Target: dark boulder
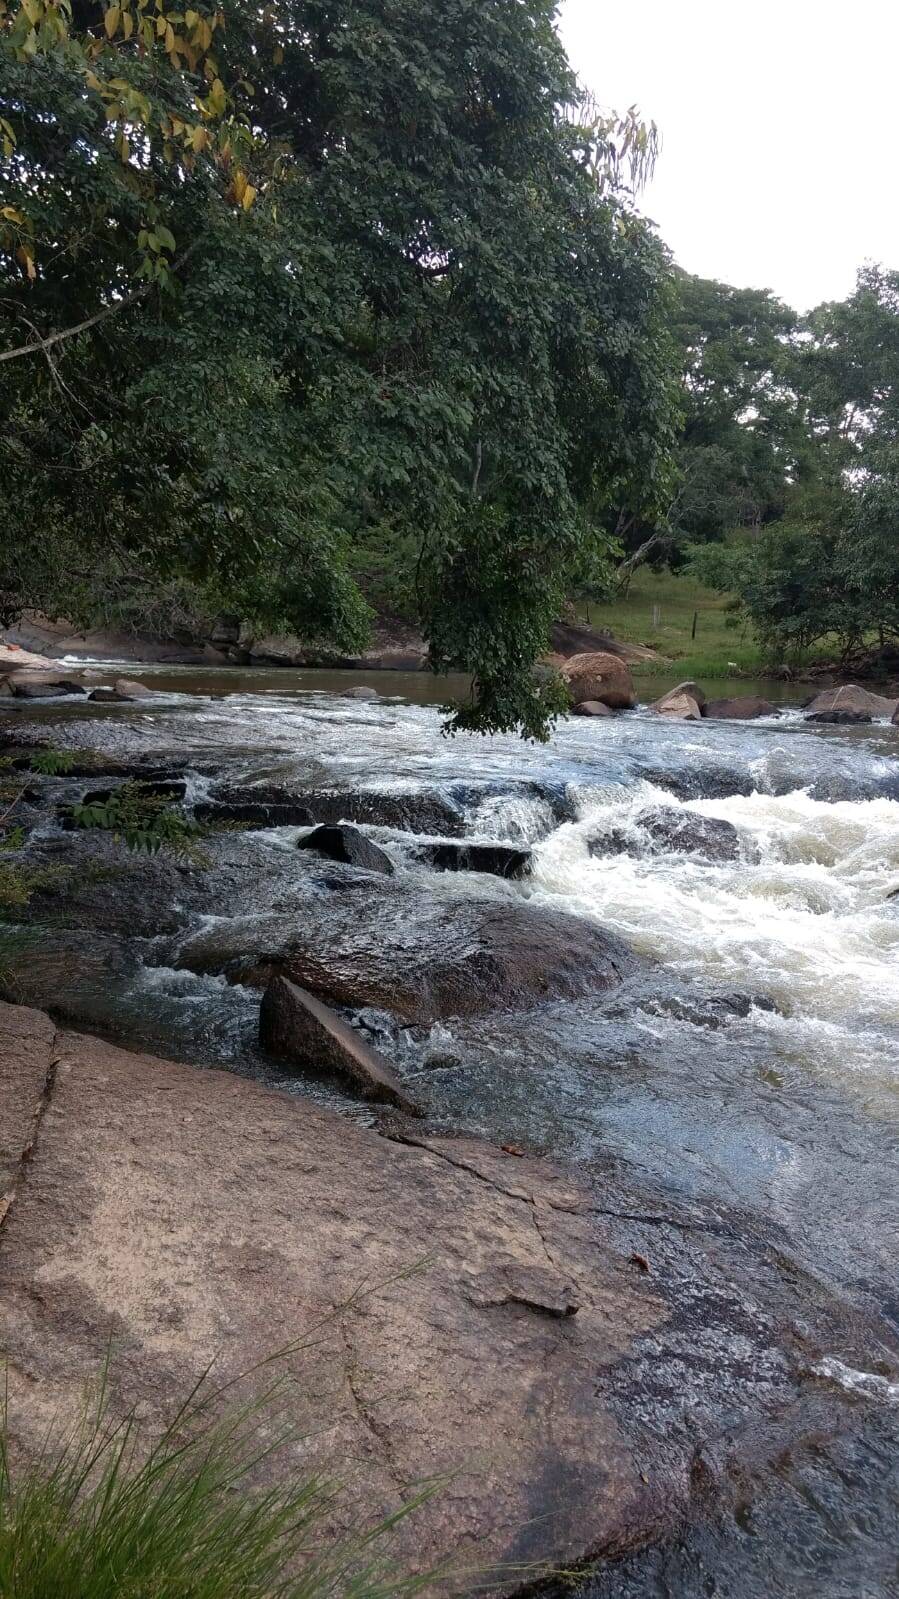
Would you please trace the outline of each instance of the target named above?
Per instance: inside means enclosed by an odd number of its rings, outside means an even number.
[[[486,844],[443,841],[418,847],[415,855],[439,871],[468,871],[486,873],[508,878],[518,878],[524,876],[530,864],[531,853],[529,849],[503,843]]]
[[[739,859],[741,852],[740,836],[736,828],[726,820],[707,817],[671,807],[645,812],[634,819],[639,837],[624,829],[613,828],[590,839],[587,846],[592,856],[602,856],[621,853],[658,854],[679,853],[700,855],[709,860],[728,861]]]
[[[370,871],[392,874],[394,870],[393,862],[384,851],[353,826],[338,824],[326,824],[318,826],[297,841],[297,848],[316,851],[330,859]]]
[[[427,790],[412,790],[404,792],[309,790],[300,796],[316,822],[346,822],[386,827],[401,831],[447,837],[458,837],[464,832],[464,818],[460,810],[441,794]]]
[[[706,702],[703,713],[707,719],[754,719],[778,714],[778,708],[771,702],[757,696],[748,696],[711,700]]]
[[[193,808],[196,819],[206,822],[237,822],[265,828],[285,826],[311,826],[317,819],[304,799],[294,792],[275,784],[255,784],[244,787],[229,785],[218,785],[212,788],[208,800],[199,803]]]
[[[268,1052],[314,1074],[333,1074],[349,1081],[364,1098],[389,1103],[411,1114],[417,1113],[390,1063],[329,1007],[295,984],[282,977],[275,977],[267,987],[260,1010],[260,1042]]]
[[[186,796],[186,781],[178,778],[167,778],[137,777],[132,780],[141,794],[174,802],[182,801]],[[118,786],[89,790],[84,794],[82,804],[106,804],[117,790]]]
[[[270,966],[334,1004],[381,1008],[410,1023],[427,1023],[448,1017],[484,1014],[496,1009],[526,1008],[542,1001],[614,989],[639,963],[622,941],[586,920],[526,904],[495,905],[415,904],[404,896],[391,906],[383,904],[381,920],[365,928],[356,910],[357,936],[328,942],[296,935],[292,948]]]
[[[873,719],[871,714],[865,711],[846,707],[807,713],[806,721],[817,724],[834,725],[864,725],[871,724]]]
[[[15,697],[30,699],[54,698],[65,696],[84,696],[86,691],[83,685],[73,680],[42,671],[14,673],[9,676],[8,683]]]

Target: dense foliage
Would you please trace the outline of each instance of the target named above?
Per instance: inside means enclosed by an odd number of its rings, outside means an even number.
[[[177,13],[163,0],[0,0],[0,248],[0,423],[3,523],[17,531],[0,552],[0,598],[7,617],[28,603],[85,620],[100,613],[143,618],[161,603],[235,609],[254,625],[285,628],[347,651],[364,637],[368,612],[357,575],[388,552],[429,638],[434,665],[471,671],[477,691],[460,724],[542,732],[554,698],[529,672],[577,569],[604,559],[611,507],[637,499],[649,517],[667,502],[677,396],[665,323],[666,257],[631,205],[629,183],[653,153],[651,137],[632,116],[615,125],[582,103],[554,30],[552,0],[304,0],[259,9],[237,0]]]
[[[733,590],[770,654],[789,654],[829,641],[845,661],[874,651],[885,666],[899,653],[899,274],[866,267],[859,275],[856,290],[847,301],[819,306],[785,345],[782,366],[791,390],[793,413],[803,429],[797,450],[783,452],[781,511],[758,540],[737,540],[718,550],[707,548],[693,564],[720,588]]]
[[[796,314],[766,291],[731,286],[677,272],[671,303],[671,328],[680,362],[682,422],[675,453],[676,466],[670,498],[659,513],[648,517],[639,502],[619,507],[614,529],[624,548],[618,583],[625,590],[634,571],[641,563],[680,565],[690,544],[720,539],[728,530],[763,527],[784,514],[788,487],[807,451],[807,441],[793,380],[793,342],[797,327]]]

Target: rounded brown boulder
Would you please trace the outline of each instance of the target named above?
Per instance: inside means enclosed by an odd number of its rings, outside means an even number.
[[[637,702],[631,673],[626,663],[616,656],[606,651],[573,655],[563,664],[562,673],[568,685],[573,707],[588,702],[598,702],[614,710],[631,709]]]
[[[812,719],[835,713],[851,715],[853,719],[857,717],[882,718],[892,719],[899,708],[899,700],[876,694],[856,684],[847,684],[822,691],[805,707],[807,716]]]

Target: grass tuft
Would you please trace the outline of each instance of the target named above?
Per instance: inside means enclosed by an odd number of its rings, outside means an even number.
[[[221,1419],[221,1394],[202,1380],[155,1443],[148,1446],[134,1413],[118,1421],[110,1415],[104,1378],[99,1398],[67,1435],[50,1434],[36,1457],[15,1468],[5,1413],[0,1438],[0,1596],[4,1599],[394,1599],[423,1592],[435,1576],[403,1577],[389,1563],[389,1543],[396,1525],[428,1496],[427,1488],[395,1515],[347,1539],[337,1539],[326,1530],[339,1490],[334,1483],[314,1475],[292,1480],[286,1463],[284,1486],[260,1492],[252,1487],[253,1474],[264,1459],[296,1441],[291,1429],[268,1419],[273,1391]]]

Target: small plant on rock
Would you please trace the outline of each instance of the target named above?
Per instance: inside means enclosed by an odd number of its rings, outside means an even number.
[[[77,827],[107,831],[133,851],[155,854],[164,848],[196,865],[205,864],[196,842],[203,835],[199,824],[146,785],[136,781],[127,781],[104,797],[73,806],[70,814]]]

